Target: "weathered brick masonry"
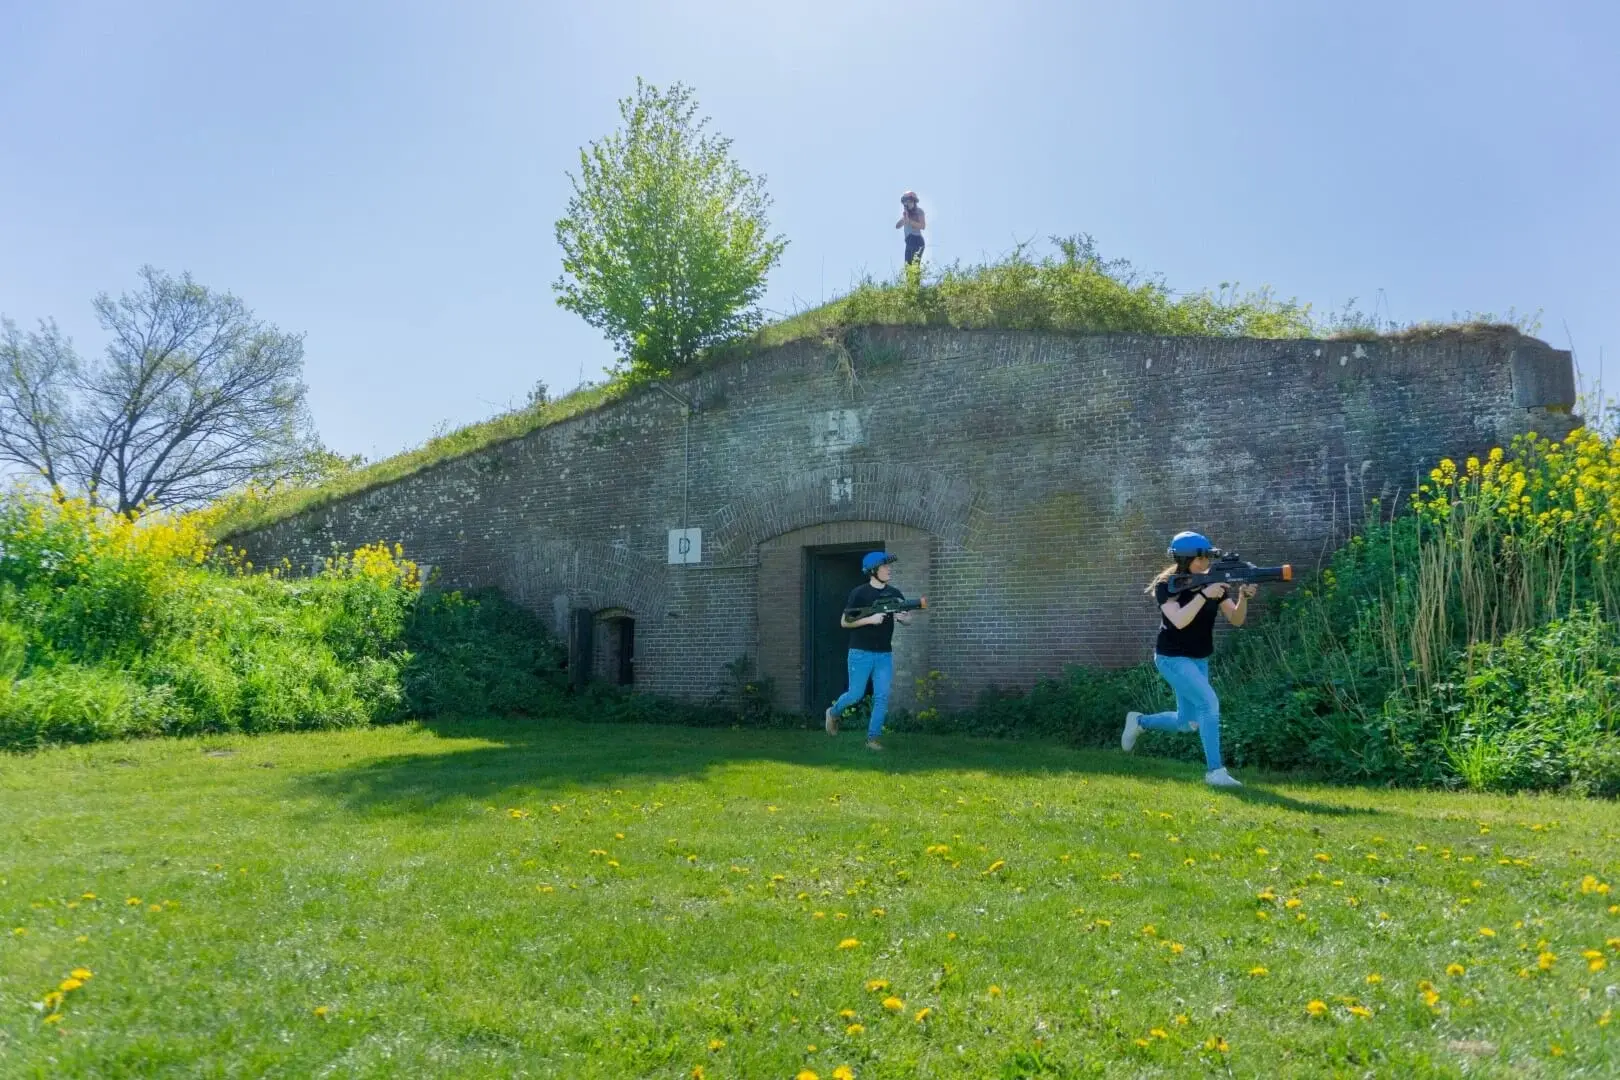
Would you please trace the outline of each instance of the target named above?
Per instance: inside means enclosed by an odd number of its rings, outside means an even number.
[[[1529,429],[1561,437],[1574,424],[1571,356],[1515,334],[1447,337],[1419,343],[1179,339],[888,329],[853,334],[847,349],[805,342],[717,367],[595,411],[233,539],[261,566],[287,558],[304,567],[333,549],[386,539],[457,587],[497,585],[566,632],[574,609],[634,619],[634,680],[639,688],[694,697],[713,691],[727,662],[747,653],[776,681],[781,705],[803,707],[806,551],[825,545],[883,543],[902,557],[896,583],[910,595],[927,593],[931,608],[897,636],[897,703],[907,704],[915,679],[933,668],[947,674],[950,704],[967,700],[986,684],[1023,685],[1072,663],[1116,665],[1149,652],[1156,613],[1140,593],[1173,531],[1195,527],[1256,560],[1313,567],[1372,497],[1397,498],[1439,457],[1479,453]],[[671,565],[669,529],[702,528],[700,563]],[[597,673],[611,670],[615,638],[597,648]]]

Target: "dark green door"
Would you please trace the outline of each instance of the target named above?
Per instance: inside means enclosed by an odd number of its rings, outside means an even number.
[[[882,550],[882,544],[806,549],[805,626],[805,710],[816,718],[846,690],[848,633],[839,626],[841,613],[849,592],[865,580],[860,567],[862,557],[867,551]]]

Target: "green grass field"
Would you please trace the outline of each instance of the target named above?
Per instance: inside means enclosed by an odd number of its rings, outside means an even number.
[[[1341,789],[1250,779],[1242,794],[1211,792],[1192,766],[1028,743],[897,736],[879,757],[852,735],[493,723],[276,736],[103,744],[0,759],[0,1075],[29,1076],[847,1077],[1615,1075],[1620,1072],[1620,889],[1620,813],[1612,803]]]

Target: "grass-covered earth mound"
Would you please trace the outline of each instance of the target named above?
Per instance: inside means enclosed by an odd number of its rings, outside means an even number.
[[[924,271],[915,266],[892,281],[861,280],[847,295],[768,325],[748,339],[724,346],[696,362],[698,368],[803,340],[839,341],[851,329],[870,326],[904,326],[1209,337],[1245,337],[1275,339],[1338,338],[1411,340],[1448,334],[1515,333],[1529,324],[1509,314],[1507,323],[1486,314],[1457,322],[1383,326],[1350,308],[1321,319],[1306,305],[1278,299],[1269,289],[1246,291],[1225,283],[1215,291],[1177,292],[1157,276],[1140,274],[1125,260],[1102,260],[1089,237],[1053,238],[1055,252],[1036,258],[1021,246],[1005,259],[970,265],[954,264]],[[607,405],[645,387],[645,382],[621,373],[602,385],[588,385],[554,400],[536,403],[433,438],[417,448],[331,477],[321,483],[250,491],[231,501],[213,524],[218,536],[227,538],[398,480],[435,465],[524,435]]]

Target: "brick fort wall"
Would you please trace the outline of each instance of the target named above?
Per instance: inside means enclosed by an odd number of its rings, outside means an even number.
[[[699,698],[717,688],[726,663],[746,654],[775,682],[781,706],[802,707],[805,549],[828,544],[884,544],[901,556],[895,583],[910,595],[926,593],[931,607],[898,635],[896,704],[909,704],[915,680],[934,669],[948,676],[946,704],[964,704],[988,683],[1020,687],[1070,664],[1115,665],[1149,655],[1157,616],[1143,591],[1174,531],[1193,527],[1256,561],[1314,568],[1376,498],[1387,510],[1439,457],[1480,454],[1530,429],[1559,438],[1575,425],[1571,355],[1514,333],[1446,336],[1415,342],[1276,341],[886,328],[853,332],[844,344],[796,343],[646,389],[591,412],[230,539],[258,565],[313,566],[332,550],[380,540],[399,543],[446,587],[498,586],[566,636],[575,611],[634,620],[634,683],[640,689]],[[700,529],[698,562],[672,563],[670,530]],[[599,676],[615,667],[599,646],[593,667]]]

